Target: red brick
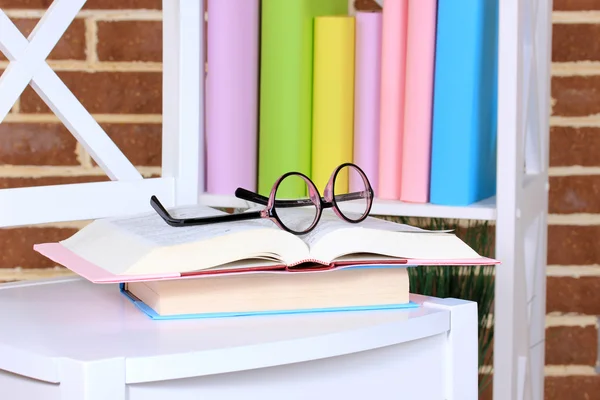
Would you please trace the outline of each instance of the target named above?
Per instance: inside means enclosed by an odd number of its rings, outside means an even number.
[[[158,72],[96,72],[92,73],[68,71],[63,71],[57,73],[68,87],[90,113],[141,114],[160,114],[162,109],[162,74]],[[46,105],[29,86],[21,97],[21,112],[28,113],[52,113]]]
[[[53,0],[1,0],[0,7],[4,9],[14,8],[25,9],[46,9],[52,4]]]
[[[98,21],[98,45],[97,50],[99,61],[147,61],[162,62],[162,21]]]
[[[600,213],[600,183],[600,175],[577,175],[573,176],[560,176],[550,177],[549,181],[550,185],[549,200],[549,212],[562,214],[575,213]]]
[[[558,225],[549,225],[548,230],[548,248],[547,263],[550,265],[581,265],[600,264],[600,226],[580,226]]]
[[[103,127],[109,136],[126,157],[136,166],[161,166],[162,156],[162,126],[159,124],[104,124]]]
[[[374,0],[355,0],[354,2],[354,6],[356,10],[363,11],[368,11],[381,10],[381,6]]]
[[[573,326],[558,326],[546,328],[545,339],[545,361],[546,365],[583,365],[596,366],[597,354],[598,332],[596,326],[587,326],[583,327]]]
[[[545,377],[545,393],[544,400],[563,400],[567,399],[580,400],[597,400],[600,392],[600,375],[595,375],[593,376],[566,376],[562,377],[556,376],[551,376]]]
[[[75,152],[77,141],[63,125],[55,123],[41,124],[19,123],[5,123],[0,125],[0,164],[17,165],[79,165]]]
[[[566,11],[589,10],[600,10],[600,2],[597,0],[553,0],[553,9],[557,11]]]
[[[546,313],[556,312],[581,314],[588,315],[600,315],[600,277],[586,276],[577,278],[569,277],[548,277],[546,291],[547,295],[546,302]]]
[[[49,55],[48,59],[55,60],[85,60],[86,56],[85,29],[85,22],[81,19],[75,19]],[[26,37],[31,33],[39,19],[15,19],[14,22],[21,32]],[[0,51],[0,60],[6,60],[6,58]]]
[[[33,250],[33,245],[46,242],[54,242],[65,239],[74,234],[78,230],[69,228],[42,228],[28,227],[26,228],[6,228],[0,230],[0,248],[2,248],[2,252],[0,252],[0,268],[14,268],[18,267],[29,268],[44,268],[56,266],[54,262],[41,255]]]
[[[550,130],[550,166],[571,166],[575,165],[584,166],[600,166],[600,136],[600,129],[584,127],[580,128],[566,127],[552,127]]]
[[[596,76],[583,76],[553,77],[551,85],[551,95],[555,102],[552,109],[553,115],[560,116],[586,116],[600,113],[600,75]]]
[[[0,177],[0,189],[25,187],[44,186],[77,183],[99,182],[110,180],[107,176],[100,175],[102,176],[84,176],[62,177],[57,177],[53,176],[49,177],[29,178],[16,178]]]
[[[591,61],[596,61],[600,60],[600,42],[588,39],[600,36],[600,25],[596,24],[554,24],[552,34],[552,60],[556,62]]]
[[[83,9],[155,9],[161,10],[162,6],[162,0],[88,0]],[[7,9],[11,8],[28,9],[47,9],[53,1],[51,0],[1,0],[0,7]]]
[[[91,9],[147,9],[162,10],[162,0],[88,0],[84,8]]]

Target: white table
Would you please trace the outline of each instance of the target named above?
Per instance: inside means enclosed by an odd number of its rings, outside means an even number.
[[[422,304],[419,309],[370,312],[336,313],[178,321],[151,321],[120,293],[117,285],[96,285],[74,277],[0,285],[0,397],[4,400],[43,400],[208,399],[288,400],[299,399],[410,399],[429,400],[440,399],[463,400],[477,399],[477,303],[453,299],[439,299],[413,295],[412,300]]]

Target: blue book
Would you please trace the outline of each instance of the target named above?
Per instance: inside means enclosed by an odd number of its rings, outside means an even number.
[[[375,310],[414,309],[420,306],[408,299],[408,274],[406,266],[381,265],[347,266],[339,271],[313,272],[297,272],[280,274],[262,273],[247,275],[248,279],[231,277],[199,278],[207,281],[194,283],[194,279],[173,281],[165,287],[165,282],[149,282],[152,286],[145,288],[138,283],[119,283],[120,292],[142,312],[152,319],[157,320],[217,318],[266,315],[362,311]],[[374,298],[396,299],[396,301],[378,302]],[[161,291],[167,297],[163,302],[159,299]],[[292,306],[298,304],[313,304],[308,307]],[[173,301],[181,303],[173,310]],[[302,296],[314,300],[303,301]],[[161,303],[164,312],[160,313]],[[195,292],[190,294],[190,288]],[[331,290],[331,296],[326,295]],[[280,290],[283,286],[287,290]]]
[[[430,203],[443,205],[464,206],[496,195],[497,107],[498,0],[438,0],[438,11],[434,86],[430,191]]]

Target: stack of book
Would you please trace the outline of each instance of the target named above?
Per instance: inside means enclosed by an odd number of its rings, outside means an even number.
[[[347,0],[208,0],[207,37],[206,112],[206,192],[231,196],[239,186],[267,195],[276,179],[287,171],[299,171],[312,178],[321,191],[335,166],[345,162],[354,162],[366,172],[378,198],[447,205],[467,205],[494,195],[496,186],[496,114],[498,0],[397,0],[384,2],[382,10],[350,14]],[[288,194],[301,196],[305,188],[300,185]]]
[[[340,219],[330,210],[325,210],[315,230],[305,235],[296,235],[286,232],[267,220],[253,220],[184,227],[168,226],[159,215],[153,212],[119,218],[98,219],[63,241],[34,245],[36,251],[96,284],[119,284],[121,293],[153,319],[198,318],[268,314],[410,308],[418,306],[409,300],[408,268],[420,265],[490,265],[498,262],[481,256],[451,232],[427,230],[370,217],[358,224],[350,224]],[[220,215],[221,211],[202,206],[170,209],[173,215],[180,217]]]

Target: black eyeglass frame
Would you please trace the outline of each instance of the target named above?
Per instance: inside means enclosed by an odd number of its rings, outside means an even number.
[[[182,227],[202,225],[223,222],[241,221],[262,218],[270,219],[283,230],[298,235],[308,233],[314,229],[321,217],[323,209],[332,208],[338,217],[349,223],[360,223],[369,215],[372,205],[374,194],[372,187],[364,171],[354,163],[347,162],[340,165],[334,170],[325,188],[323,197],[313,183],[305,174],[294,171],[285,173],[274,183],[269,198],[243,188],[236,188],[235,197],[266,206],[263,210],[259,211],[230,214],[209,217],[179,218],[173,217],[160,202],[156,196],[151,196],[150,204],[167,224],[173,227]],[[301,207],[314,205],[317,209],[314,220],[306,230],[298,231],[292,230],[283,223],[277,213],[277,208]],[[286,178],[293,175],[301,177],[307,185],[309,193],[309,199],[296,199],[276,200],[275,196],[281,182]],[[337,177],[344,167],[356,168],[365,186],[365,190],[337,195],[334,191]],[[357,219],[348,218],[338,207],[338,201],[359,200],[365,198],[367,205],[365,212]]]

